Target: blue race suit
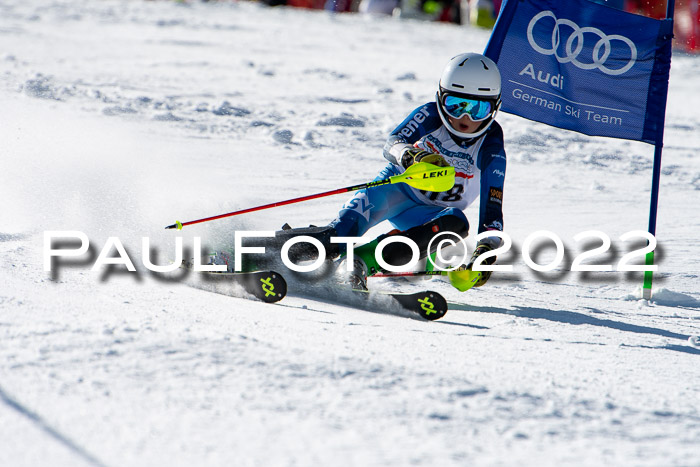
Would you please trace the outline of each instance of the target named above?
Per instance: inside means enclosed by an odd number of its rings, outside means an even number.
[[[456,169],[455,185],[451,190],[439,193],[420,191],[404,183],[382,185],[358,191],[341,209],[338,218],[332,223],[339,236],[360,236],[379,222],[387,220],[396,228],[403,231],[446,215],[454,215],[463,220],[468,229],[469,224],[463,211],[478,198],[480,198],[479,233],[488,230],[503,230],[502,202],[506,163],[502,129],[495,120],[486,132],[477,138],[463,141],[455,140],[440,120],[436,102],[430,102],[416,109],[392,132],[384,148],[384,155],[390,162],[374,180],[384,179],[405,172],[400,163],[402,152],[407,148],[414,147],[442,155],[448,163]]]

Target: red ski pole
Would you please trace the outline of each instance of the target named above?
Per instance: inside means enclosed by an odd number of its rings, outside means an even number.
[[[181,229],[186,226],[247,213],[309,200],[387,184],[406,183],[415,188],[422,190],[440,192],[450,190],[454,185],[455,171],[454,167],[441,167],[424,162],[420,162],[411,166],[402,174],[391,177],[387,179],[374,181],[358,185],[338,189],[325,192],[273,203],[186,222],[175,221],[177,222],[164,228],[167,229]]]

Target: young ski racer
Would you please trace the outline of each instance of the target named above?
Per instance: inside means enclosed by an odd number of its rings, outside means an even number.
[[[382,271],[374,256],[375,246],[388,235],[402,235],[417,243],[423,257],[432,238],[440,232],[452,232],[464,238],[468,235],[470,225],[463,211],[478,199],[480,208],[478,223],[478,232],[503,230],[502,202],[506,162],[502,129],[494,119],[501,103],[501,78],[496,64],[484,55],[466,52],[451,59],[442,73],[435,101],[416,108],[391,134],[384,148],[384,157],[390,162],[377,176],[376,181],[400,174],[413,164],[423,161],[440,166],[452,165],[456,171],[455,186],[447,192],[422,192],[404,183],[382,185],[358,191],[341,209],[337,218],[326,226],[291,229],[287,225],[274,237],[277,247],[294,236],[306,235],[316,238],[325,246],[327,259],[335,259],[346,253],[344,244],[330,243],[331,237],[359,237],[381,221],[388,220],[396,229],[354,249],[353,271],[348,278],[353,288],[365,290],[367,276]],[[412,250],[405,243],[391,242],[382,251],[384,261],[393,265],[403,265],[412,258]],[[307,243],[297,243],[289,251],[289,257],[294,261],[313,259],[318,255],[317,248]],[[478,256],[501,245],[499,236],[489,236],[478,243],[465,269],[470,269]],[[481,279],[473,286],[482,286],[490,276],[490,272],[482,272]],[[492,264],[496,258],[492,255],[483,264]]]

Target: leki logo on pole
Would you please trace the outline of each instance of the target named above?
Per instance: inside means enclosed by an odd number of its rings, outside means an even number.
[[[597,69],[608,75],[620,75],[631,69],[636,62],[637,54],[637,49],[633,41],[624,36],[615,34],[607,35],[599,29],[592,27],[580,27],[572,21],[567,19],[558,19],[552,11],[542,11],[532,18],[527,29],[527,40],[535,51],[544,55],[554,55],[559,63],[571,63],[578,68],[586,70]],[[613,40],[624,43],[630,50],[629,60],[623,67],[616,69],[607,68],[605,64],[611,53]],[[554,22],[549,48],[543,47],[537,44],[533,35],[533,31],[539,20],[546,17],[551,17]],[[592,63],[583,63],[577,59],[583,48],[586,33],[594,34],[599,38],[592,50]],[[562,40],[561,26],[569,27],[572,31],[565,43],[564,48],[565,56],[558,56],[558,50]],[[601,48],[603,51],[601,56]]]
[[[430,301],[428,297],[422,299],[418,299],[418,302],[421,303],[421,309],[426,312],[424,314],[429,315],[435,313],[434,304]]]
[[[262,283],[262,288],[265,293],[266,297],[270,296],[275,295],[274,288],[275,288],[271,281],[271,280],[270,276],[265,279],[259,279]]]

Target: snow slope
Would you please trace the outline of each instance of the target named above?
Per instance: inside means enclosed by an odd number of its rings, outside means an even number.
[[[453,302],[446,318],[430,323],[373,310],[360,310],[292,295],[276,306],[207,292],[148,273],[141,264],[142,237],[148,237],[159,259],[173,258],[175,232],[162,230],[169,224],[367,181],[384,165],[380,150],[388,132],[416,106],[432,99],[443,63],[458,52],[483,50],[489,32],[464,27],[261,6],[247,3],[185,4],[137,1],[3,0],[0,7],[0,347],[0,465],[697,465],[700,440],[699,348],[692,337],[700,334],[700,247],[698,243],[700,191],[700,62],[697,57],[673,57],[658,225],[659,248],[654,300],[639,301],[640,273],[583,273],[566,271],[583,246],[572,239],[580,232],[597,229],[612,237],[614,251],[599,260],[612,265],[635,246],[618,240],[622,233],[647,228],[653,147],[644,144],[588,137],[501,114],[509,161],[505,197],[506,228],[515,246],[500,262],[514,265],[513,273],[496,274],[486,287],[461,294],[444,283],[373,280],[373,287],[411,291],[430,285]],[[188,246],[197,235],[209,246],[226,243],[235,229],[275,230],[286,221],[296,226],[329,222],[344,200],[342,195],[187,228],[180,233]],[[50,274],[43,270],[43,233],[49,230],[79,230],[90,237],[91,254]],[[557,233],[567,247],[564,264],[554,272],[535,273],[519,255],[526,236],[543,229]],[[140,272],[90,268],[110,236],[120,238]],[[553,257],[553,249],[543,246],[532,255],[543,265]]]

